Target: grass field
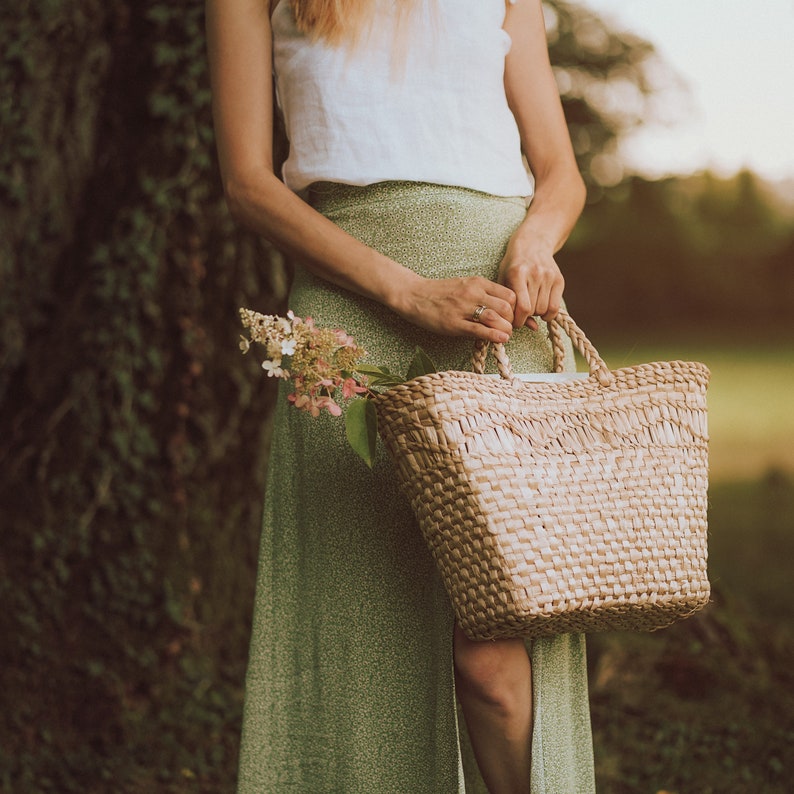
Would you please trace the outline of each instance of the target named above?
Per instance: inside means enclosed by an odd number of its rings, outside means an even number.
[[[712,482],[754,479],[775,473],[794,474],[794,338],[787,344],[765,344],[761,342],[739,345],[705,343],[701,345],[671,343],[655,346],[638,343],[604,345],[600,351],[609,366],[615,368],[651,361],[677,359],[702,361],[710,368],[712,375],[708,393],[710,446],[710,472]]]

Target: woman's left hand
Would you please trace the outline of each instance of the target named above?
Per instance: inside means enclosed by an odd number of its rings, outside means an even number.
[[[521,236],[519,230],[510,240],[506,253],[499,266],[498,282],[510,288],[516,295],[513,324],[515,329],[526,326],[534,330],[538,328],[535,316],[539,316],[546,321],[554,319],[561,307],[565,281],[553,255],[553,246],[538,238],[526,240]]]

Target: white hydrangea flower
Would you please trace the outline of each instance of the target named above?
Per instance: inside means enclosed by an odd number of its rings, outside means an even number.
[[[281,369],[281,359],[276,360],[264,360],[262,363],[262,367],[267,373],[269,377],[275,377],[279,378],[283,377],[285,373],[283,369]]]

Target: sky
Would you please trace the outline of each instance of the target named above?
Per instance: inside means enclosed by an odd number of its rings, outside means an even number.
[[[629,30],[652,42],[659,53],[690,89],[662,109],[668,122],[644,125],[626,141],[621,151],[629,169],[650,176],[690,173],[707,167],[727,176],[747,166],[771,181],[794,179],[794,0],[578,0],[618,29]]]

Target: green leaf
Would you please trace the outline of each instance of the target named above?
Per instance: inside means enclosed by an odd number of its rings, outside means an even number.
[[[424,375],[436,373],[437,369],[434,363],[424,351],[421,347],[416,347],[414,354],[407,373],[406,380],[410,380]]]
[[[390,370],[386,367],[380,367],[372,365],[362,364],[358,364],[356,367],[356,371],[367,375],[384,375],[391,376],[392,374]]]
[[[345,416],[346,432],[347,438],[354,451],[359,455],[369,468],[372,468],[375,455],[377,436],[377,413],[374,405],[369,399],[359,399],[351,401],[348,405]]]
[[[367,365],[356,365],[356,371],[361,375],[366,375],[369,387],[379,387],[390,388],[404,382],[403,379],[393,374],[386,368]]]

